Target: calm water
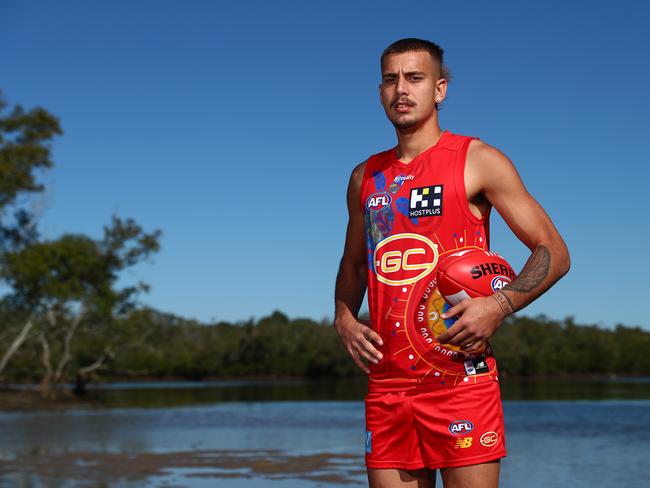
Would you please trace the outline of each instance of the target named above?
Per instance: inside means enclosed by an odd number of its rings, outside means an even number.
[[[239,487],[320,487],[365,486],[363,384],[348,383],[308,384],[298,382],[200,383],[113,385],[109,389],[93,390],[89,395],[109,408],[83,408],[61,412],[0,412],[0,486],[41,487],[98,486]],[[649,487],[650,479],[650,380],[566,383],[509,383],[504,386],[504,406],[508,455],[502,462],[502,487],[544,487],[553,486],[592,487]]]

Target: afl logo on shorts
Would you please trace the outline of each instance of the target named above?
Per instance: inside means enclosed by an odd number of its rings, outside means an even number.
[[[414,283],[431,273],[437,265],[439,256],[437,246],[429,239],[421,235],[413,233],[402,233],[388,237],[380,242],[376,247],[373,256],[374,268],[379,281],[386,284],[396,286]]]
[[[458,420],[451,422],[448,428],[451,434],[458,436],[467,434],[471,432],[474,427],[472,422],[468,420]]]
[[[366,206],[368,210],[374,211],[378,211],[385,207],[390,205],[392,198],[388,192],[377,192],[379,193],[374,193],[369,196],[366,202]]]
[[[494,277],[491,281],[491,289],[495,292],[502,289],[505,285],[509,284],[511,281],[510,279],[504,276],[499,275],[499,276]]]
[[[498,435],[497,433],[493,431],[483,433],[480,438],[480,442],[483,446],[490,447],[494,446],[497,443],[498,439]]]

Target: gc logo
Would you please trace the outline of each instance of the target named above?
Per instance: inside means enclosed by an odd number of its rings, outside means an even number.
[[[438,251],[436,245],[426,237],[413,233],[402,233],[386,238],[377,245],[373,254],[373,263],[378,280],[386,284],[396,286],[414,283],[433,271],[438,261]]]
[[[498,439],[498,435],[497,433],[493,431],[488,431],[490,432],[485,432],[480,438],[480,443],[484,446],[489,447],[493,446],[497,443]]]

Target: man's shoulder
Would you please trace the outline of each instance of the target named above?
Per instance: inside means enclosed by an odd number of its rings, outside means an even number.
[[[477,138],[472,140],[469,145],[467,155],[468,160],[479,162],[483,162],[484,164],[497,163],[501,160],[508,159],[503,152],[494,146],[487,143]]]
[[[468,147],[466,158],[466,174],[470,175],[469,178],[477,178],[481,187],[485,186],[487,182],[505,178],[506,175],[511,174],[516,171],[512,162],[503,152],[494,146],[477,139],[478,140],[472,140]]]
[[[450,132],[451,131],[445,131],[446,133],[444,139],[441,140],[441,143],[444,148],[456,151],[460,151],[469,144],[473,145],[477,142],[481,142],[480,138],[477,136],[468,135]]]

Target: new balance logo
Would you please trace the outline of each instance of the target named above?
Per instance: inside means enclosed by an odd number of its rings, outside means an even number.
[[[409,205],[409,217],[442,216],[442,201],[443,185],[434,185],[429,187],[415,188],[411,189]]]
[[[468,448],[472,446],[473,438],[474,437],[465,437],[463,438],[458,438],[455,443],[454,448],[459,449],[459,448],[463,449]]]

